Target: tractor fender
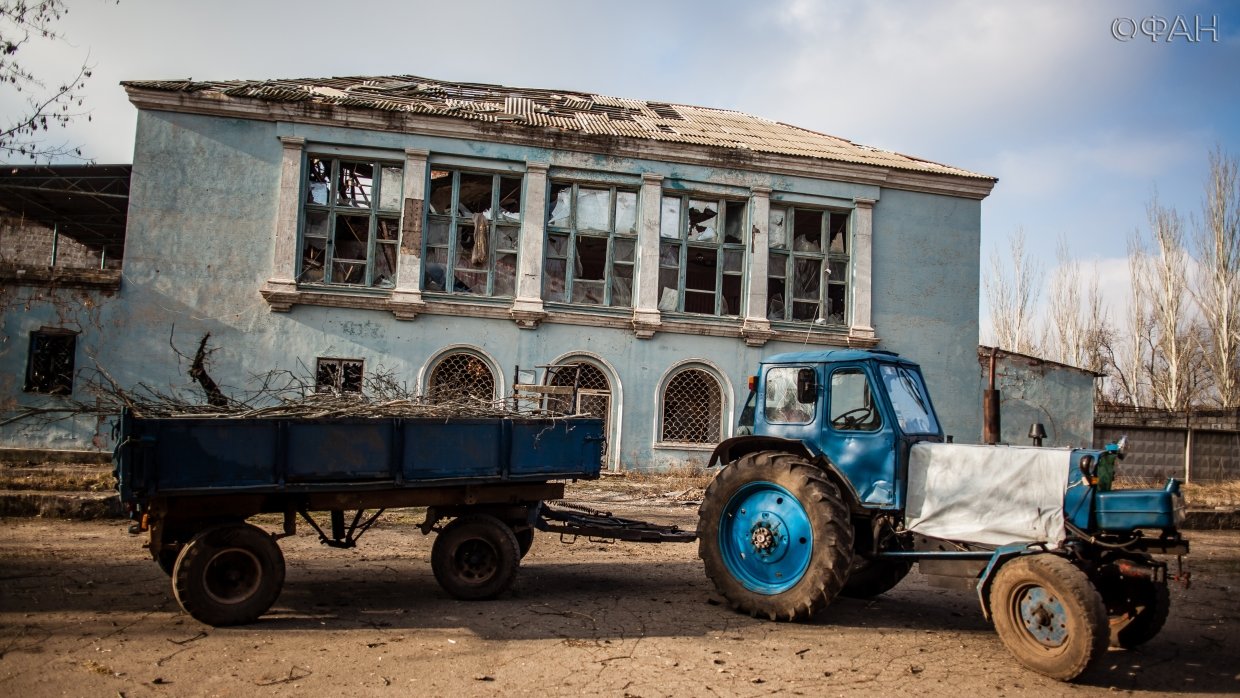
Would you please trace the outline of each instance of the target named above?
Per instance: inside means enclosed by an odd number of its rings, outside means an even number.
[[[751,453],[763,451],[774,451],[792,454],[823,470],[839,489],[854,512],[861,508],[859,495],[851,482],[836,466],[823,456],[813,454],[800,440],[769,436],[744,435],[730,438],[718,444],[713,451],[707,466],[725,465]]]
[[[1041,546],[1035,547],[1027,543],[1012,543],[997,548],[979,577],[976,586],[982,613],[984,620],[988,622],[992,622],[989,594],[995,574],[1001,566],[1012,559],[1027,554],[1046,552]]]

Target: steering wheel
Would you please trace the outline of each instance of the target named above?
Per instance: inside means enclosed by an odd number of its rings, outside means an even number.
[[[868,407],[859,407],[845,412],[834,418],[831,423],[833,427],[842,427],[848,429],[854,429],[860,424],[869,420],[872,415],[872,409]],[[854,414],[859,415],[854,417]]]

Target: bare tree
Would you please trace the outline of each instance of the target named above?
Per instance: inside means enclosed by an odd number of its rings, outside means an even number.
[[[1213,380],[1213,396],[1222,408],[1240,407],[1240,377],[1236,364],[1240,346],[1240,181],[1238,160],[1217,148],[1209,157],[1209,170],[1203,207],[1203,218],[1196,227],[1193,241],[1200,273],[1192,291],[1205,328],[1203,360]]]
[[[991,324],[997,346],[1018,353],[1033,354],[1038,351],[1038,334],[1035,327],[1034,311],[1038,298],[1042,275],[1038,265],[1025,254],[1023,229],[1018,229],[1009,241],[1011,267],[1009,272],[997,250],[992,256],[990,273],[983,281],[989,308]]]
[[[65,0],[0,0],[0,88],[20,93],[26,104],[21,112],[8,115],[0,123],[0,154],[33,160],[48,160],[57,156],[69,155],[81,157],[81,149],[65,144],[51,144],[44,140],[52,127],[63,127],[79,117],[90,117],[84,108],[82,93],[92,68],[84,61],[74,74],[65,75],[64,80],[49,86],[21,60],[20,53],[32,40],[63,41],[63,37],[55,31],[54,26],[68,11]]]

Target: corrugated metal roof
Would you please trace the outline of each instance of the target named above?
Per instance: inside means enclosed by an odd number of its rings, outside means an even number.
[[[593,135],[622,136],[675,143],[711,146],[989,180],[993,178],[970,171],[851,142],[847,140],[739,112],[575,92],[440,81],[416,76],[405,75],[380,77],[345,77],[310,79],[213,81],[174,80],[128,81],[121,84],[129,88],[280,102],[306,102],[392,112],[427,114],[478,121],[511,123],[534,129],[553,128]]]

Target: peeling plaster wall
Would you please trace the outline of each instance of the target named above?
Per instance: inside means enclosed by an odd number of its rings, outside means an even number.
[[[275,313],[257,291],[271,274],[282,148],[280,136],[304,136],[309,142],[392,149],[419,148],[438,155],[479,157],[621,173],[634,178],[647,171],[713,186],[766,186],[818,197],[879,199],[874,208],[874,325],[883,347],[922,362],[946,429],[963,442],[980,436],[979,386],[976,369],[979,202],[883,189],[874,186],[566,152],[522,146],[464,142],[411,135],[140,111],[131,191],[124,279],[118,301],[103,307],[100,321],[109,331],[93,340],[101,362],[121,383],[145,382],[160,389],[179,388],[199,394],[169,346],[170,338],[189,355],[204,332],[211,332],[210,375],[225,388],[243,386],[249,376],[280,368],[304,374],[318,356],[365,359],[368,371],[382,366],[412,383],[427,371],[427,361],[447,345],[475,346],[500,368],[499,385],[510,392],[514,365],[529,369],[572,351],[598,355],[614,367],[622,387],[622,438],[616,447],[623,468],[654,469],[705,463],[711,449],[653,448],[657,433],[657,390],[669,367],[688,359],[705,359],[725,373],[726,436],[747,393],[745,381],[761,357],[804,348],[800,342],[773,342],[749,348],[742,339],[659,332],[652,340],[639,340],[628,330],[544,323],[536,330],[521,330],[513,321],[423,314],[412,321],[398,321],[390,312],[297,305],[288,313]],[[75,447],[89,447],[91,436],[84,431]]]

